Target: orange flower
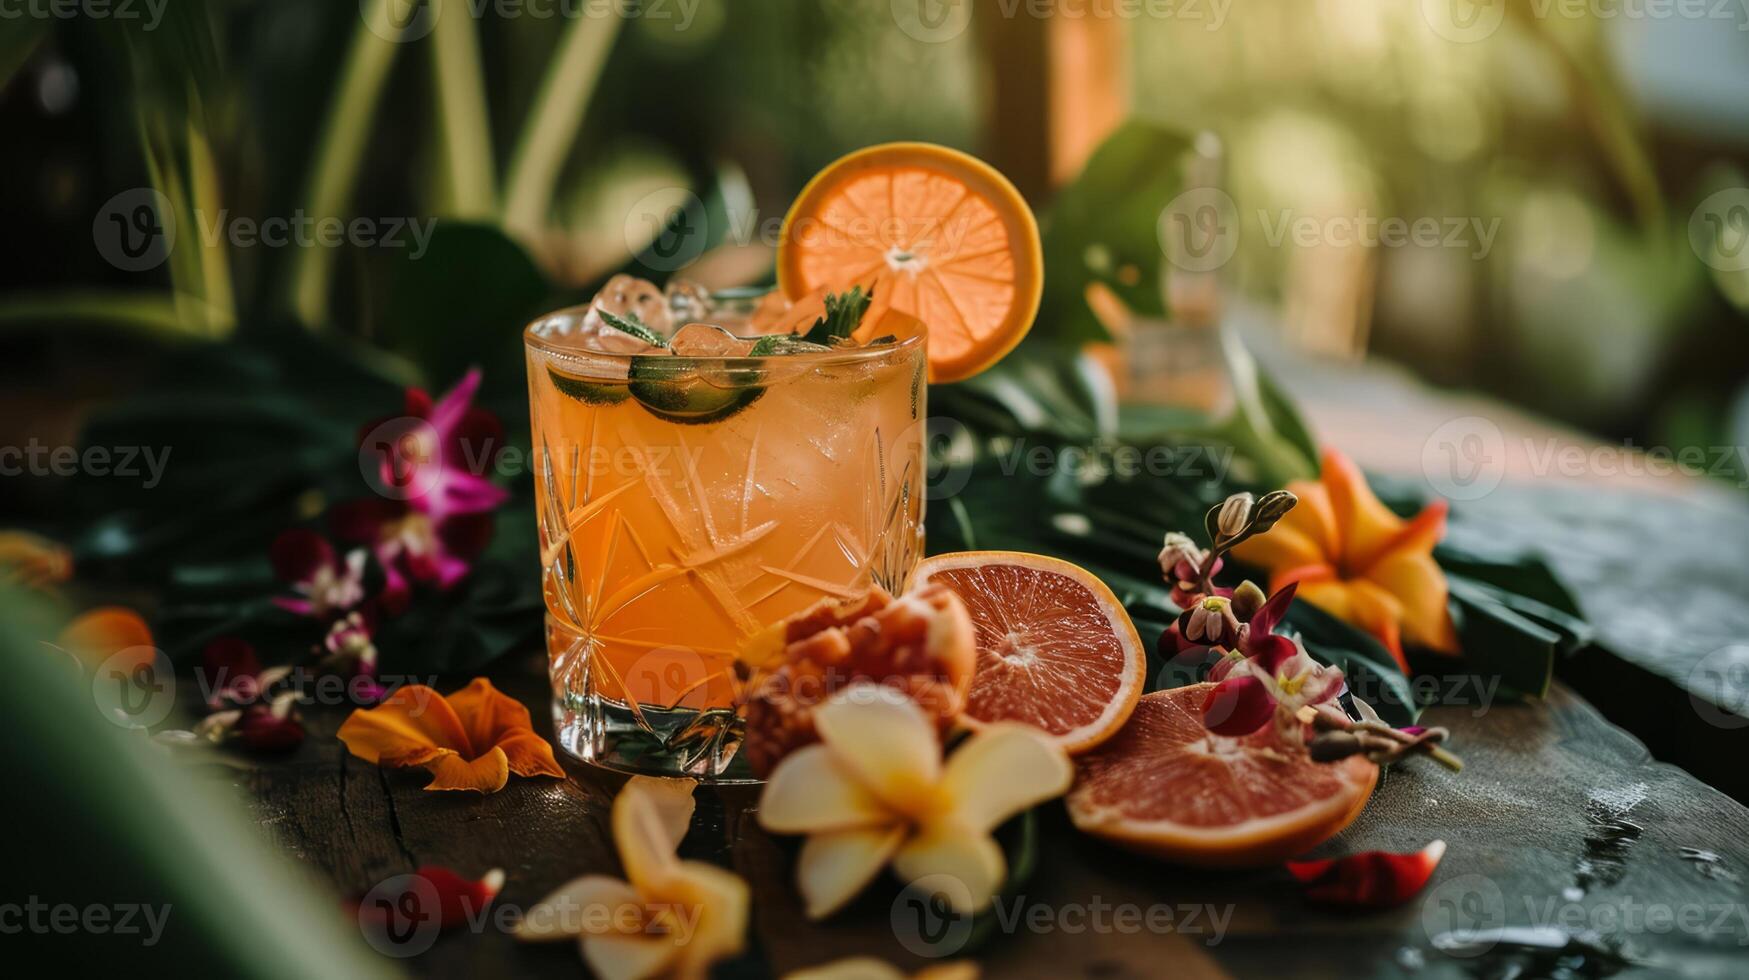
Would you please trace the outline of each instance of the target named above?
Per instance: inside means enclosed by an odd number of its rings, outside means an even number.
[[[434,775],[426,790],[467,790],[484,793],[502,790],[512,772],[522,776],[564,776],[547,742],[533,732],[529,712],[523,704],[497,691],[486,678],[477,678],[462,690],[446,698],[430,688],[414,684],[396,689],[379,707],[355,710],[341,727],[337,735],[354,756],[388,768],[424,767]]]
[[[104,606],[91,609],[74,618],[60,633],[54,646],[70,653],[88,667],[96,667],[125,652],[129,656],[109,665],[117,670],[125,672],[156,662],[157,655],[152,634],[145,620],[134,610],[118,606]]]
[[[1299,583],[1297,596],[1374,635],[1407,671],[1403,641],[1450,655],[1459,649],[1449,611],[1446,579],[1431,552],[1444,533],[1448,504],[1438,499],[1409,521],[1396,516],[1375,497],[1357,467],[1338,451],[1324,452],[1320,481],[1292,481],[1287,486],[1300,500],[1269,532],[1241,543],[1232,553],[1238,560],[1268,570],[1271,594],[1292,582]]]
[[[34,590],[47,590],[68,580],[73,572],[71,555],[65,547],[48,539],[23,531],[0,531],[0,585],[12,585]]]

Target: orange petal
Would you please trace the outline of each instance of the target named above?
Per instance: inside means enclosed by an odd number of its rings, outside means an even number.
[[[1367,579],[1392,595],[1402,607],[1401,629],[1403,637],[1410,643],[1443,653],[1454,654],[1459,650],[1448,603],[1448,588],[1445,576],[1435,560],[1428,554],[1396,551],[1388,554],[1368,571]]]
[[[1340,534],[1329,492],[1323,484],[1313,481],[1290,481],[1287,487],[1300,501],[1278,522],[1277,527],[1286,526],[1301,531],[1313,540],[1321,553],[1326,556],[1336,556],[1340,547]]]
[[[447,751],[472,759],[473,753],[467,735],[450,704],[435,690],[419,685],[407,685],[397,689],[381,704],[374,708],[354,710],[336,734],[352,754],[368,762],[384,765],[423,765]]]
[[[1449,508],[1448,502],[1442,498],[1433,501],[1414,518],[1408,522],[1386,548],[1386,554],[1379,556],[1381,561],[1391,553],[1402,552],[1429,554],[1444,536]]]
[[[1336,569],[1326,564],[1317,564],[1286,568],[1273,574],[1269,581],[1269,591],[1272,596],[1288,585],[1337,580],[1339,579]],[[1296,598],[1304,596],[1303,587],[1301,592],[1296,594]]]
[[[1334,562],[1338,553],[1335,528],[1327,494],[1320,485],[1296,480],[1288,487],[1299,499],[1299,503],[1282,518],[1271,531],[1243,542],[1231,552],[1240,561],[1273,572],[1283,569]]]
[[[1324,455],[1321,479],[1329,494],[1340,542],[1343,567],[1351,571],[1362,570],[1370,566],[1403,529],[1404,522],[1376,498],[1358,468],[1342,454],[1334,450],[1327,450]]]
[[[497,691],[488,679],[480,677],[473,680],[467,687],[448,696],[448,701],[467,733],[471,745],[482,748],[498,744],[507,736],[519,732],[532,732],[531,714],[522,703]]]
[[[140,614],[131,609],[117,606],[106,606],[92,609],[75,618],[60,634],[58,645],[70,651],[87,663],[95,665],[124,650],[138,649],[142,664],[152,662],[155,656],[150,628]]]
[[[1285,526],[1285,520],[1269,532],[1245,540],[1232,550],[1233,556],[1241,562],[1271,571],[1324,563],[1331,559],[1314,540],[1299,529]]]
[[[1402,608],[1395,598],[1375,584],[1362,580],[1322,580],[1302,582],[1295,599],[1303,599],[1374,636],[1391,654],[1400,667],[1407,673],[1408,669],[1402,650],[1398,623]]]
[[[502,750],[494,747],[484,755],[470,761],[452,753],[445,753],[425,765],[435,776],[424,789],[429,790],[457,790],[490,793],[500,790],[507,784],[509,776],[508,758]]]
[[[520,776],[550,776],[563,778],[566,774],[556,761],[551,746],[541,737],[532,732],[516,732],[508,735],[498,741],[494,747],[506,754],[510,771]]]

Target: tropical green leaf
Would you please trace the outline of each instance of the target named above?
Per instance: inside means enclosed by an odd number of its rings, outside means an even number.
[[[524,250],[495,225],[440,221],[432,232],[424,253],[403,249],[391,260],[389,301],[381,319],[386,344],[418,364],[429,378],[446,381],[461,376],[470,366],[484,365],[488,382],[515,381],[519,391],[523,373],[520,328],[552,303],[552,294],[547,281]]]
[[[1060,192],[1046,215],[1042,230],[1044,262],[1048,272],[1036,332],[1046,339],[1073,342],[1108,339],[1108,335],[1085,301],[1087,287],[1096,282],[1110,289],[1138,315],[1164,316],[1161,282],[1162,251],[1157,232],[1158,217],[1184,186],[1183,163],[1193,146],[1190,135],[1143,121],[1129,121],[1100,145],[1077,178]]]
[[[97,711],[92,693],[105,677],[86,678],[63,657],[43,650],[40,640],[55,634],[39,599],[0,593],[0,650],[13,672],[0,697],[10,737],[30,750],[16,754],[14,773],[30,791],[30,805],[9,806],[0,821],[8,883],[22,894],[54,895],[53,901],[92,907],[136,906],[135,933],[113,930],[69,936],[34,929],[8,939],[8,952],[80,975],[211,975],[242,978],[339,977],[375,978],[394,975],[383,958],[368,951],[355,929],[349,933],[331,895],[322,894],[242,809],[230,787],[199,776],[142,733],[128,730]],[[138,691],[122,704],[149,706],[162,695]],[[157,917],[161,932],[152,936],[148,916]]]

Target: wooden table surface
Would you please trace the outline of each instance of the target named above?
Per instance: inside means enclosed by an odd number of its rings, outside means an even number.
[[[1477,958],[1449,956],[1433,948],[1437,935],[1463,927],[1552,926],[1647,965],[1687,976],[1740,976],[1749,958],[1749,912],[1741,876],[1749,872],[1749,810],[1675,768],[1652,761],[1640,744],[1559,685],[1544,703],[1432,709],[1428,721],[1450,727],[1468,767],[1458,775],[1423,761],[1388,772],[1361,819],[1319,853],[1413,849],[1442,838],[1450,848],[1429,889],[1407,907],[1376,913],[1333,912],[1308,906],[1282,872],[1197,873],[1134,857],[1074,833],[1058,803],[1044,807],[1038,868],[1004,929],[977,953],[990,977],[1491,976],[1528,957],[1504,942]],[[388,877],[434,862],[473,876],[500,867],[509,875],[499,905],[523,909],[569,878],[589,872],[618,873],[606,820],[618,777],[568,760],[569,779],[517,779],[495,796],[424,792],[422,772],[386,772],[348,757],[332,735],[342,717],[337,709],[315,709],[307,716],[311,736],[293,756],[239,771],[257,816],[289,853],[330,879],[337,896],[364,892]],[[893,926],[894,887],[882,884],[834,921],[813,925],[802,918],[786,845],[762,833],[753,818],[754,790],[700,790],[698,812],[682,853],[730,867],[749,880],[754,893],[750,953],[724,971],[734,976],[776,974],[863,952],[914,970],[949,952],[955,932],[936,946],[918,945],[915,927]],[[432,976],[577,976],[580,962],[574,944],[525,946],[492,927],[447,933],[405,965],[415,974]],[[544,657],[533,653],[503,661],[491,675],[500,688],[529,703],[548,737]]]

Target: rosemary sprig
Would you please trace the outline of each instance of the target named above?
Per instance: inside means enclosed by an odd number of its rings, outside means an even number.
[[[667,344],[655,331],[639,319],[636,314],[629,311],[623,316],[598,308],[597,312],[605,323],[617,330],[635,337],[653,346],[663,347]]]
[[[817,319],[802,339],[811,343],[829,346],[837,339],[848,337],[857,329],[871,302],[872,293],[866,292],[858,285],[841,294],[828,294],[825,298],[825,315]]]

